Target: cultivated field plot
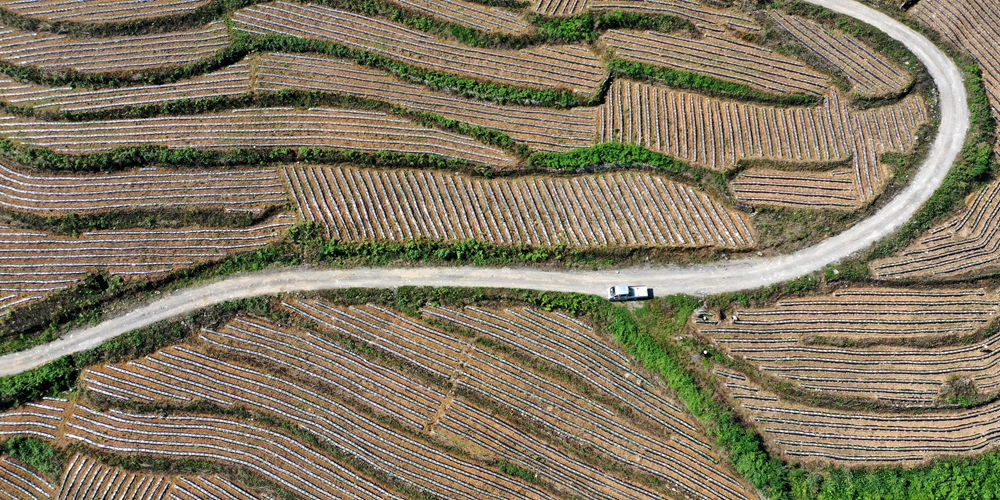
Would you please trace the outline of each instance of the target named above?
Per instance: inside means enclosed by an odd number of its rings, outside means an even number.
[[[1000,253],[1000,235],[997,228],[1000,223],[1000,182],[995,181],[968,199],[966,212],[951,220],[930,229],[903,250],[890,257],[873,261],[870,267],[874,276],[885,279],[929,278],[934,279],[952,279],[992,272],[998,268],[997,257]],[[950,42],[972,54],[980,65],[988,97],[995,117],[1000,117],[1000,62],[997,58],[995,41],[1000,35],[1000,7],[993,2],[976,0],[929,0],[920,3],[910,11],[911,15],[944,35]]]
[[[81,72],[111,73],[136,71],[180,66],[207,59],[229,45],[231,37],[224,21],[217,21],[190,31],[117,38],[95,39],[83,39],[45,33],[31,33],[8,27],[0,27],[0,61],[17,66],[32,66],[52,71],[74,70]]]
[[[898,93],[906,89],[914,77],[907,72],[870,47],[851,36],[837,31],[830,31],[814,21],[786,14],[774,10],[769,12],[770,17],[780,26],[789,32],[801,43],[822,58],[833,67],[841,71],[852,85],[852,92],[867,97],[874,97]]]
[[[521,86],[551,88],[565,88],[586,94],[595,94],[606,78],[607,72],[597,55],[582,45],[540,46],[518,51],[477,49],[436,38],[432,35],[393,23],[316,5],[276,2],[243,9],[232,15],[237,29],[258,34],[277,33],[336,43],[354,49],[377,54],[415,66],[476,79]]]
[[[14,307],[43,298],[50,293],[70,287],[85,277],[88,272],[100,270],[129,279],[151,279],[207,261],[216,260],[237,252],[243,252],[262,247],[278,239],[293,222],[280,217],[255,227],[236,229],[209,229],[195,228],[173,229],[147,229],[87,232],[77,237],[61,236],[0,226],[0,315]]]
[[[614,57],[626,60],[656,65],[678,70],[702,74],[740,83],[761,91],[778,94],[801,94],[824,95],[831,85],[829,77],[809,67],[802,62],[774,52],[763,47],[740,40],[735,35],[707,33],[700,39],[695,39],[663,33],[620,30],[609,30],[600,38],[600,42],[613,52]]]
[[[284,204],[289,200],[285,186],[278,170],[273,168],[205,171],[172,170],[149,167],[132,172],[106,175],[42,175],[32,174],[0,164],[0,208],[49,216],[73,213],[90,213],[116,210],[178,208],[216,209],[245,212],[259,212],[267,207]]]
[[[422,14],[489,32],[515,34],[522,34],[532,31],[532,26],[521,16],[503,8],[486,6],[481,3],[461,0],[394,0],[395,3]]]
[[[222,97],[233,97],[250,93],[251,69],[249,62],[241,62],[219,70],[181,82],[161,85],[100,89],[61,87],[49,87],[26,83],[0,76],[0,100],[16,107],[60,113],[67,112],[95,112],[130,106],[154,105],[185,99],[189,100]]]
[[[792,403],[755,385],[740,374],[728,374],[727,381],[736,387],[732,393],[737,407],[757,428],[774,449],[781,451],[786,459],[798,462],[814,462],[818,465],[853,466],[860,464],[872,466],[915,466],[943,456],[979,453],[995,448],[997,441],[1000,403],[993,403],[973,409],[930,412],[911,415],[897,415],[849,410],[833,410]]]
[[[7,436],[33,436],[58,444],[78,444],[107,453],[183,459],[200,459],[248,470],[305,499],[319,499],[333,492],[344,498],[411,498],[419,492],[441,498],[546,498],[651,499],[677,495],[707,499],[750,499],[755,495],[724,468],[695,422],[665,395],[663,384],[633,369],[629,358],[583,322],[564,315],[523,308],[501,310],[429,308],[422,321],[376,305],[344,307],[313,299],[286,302],[293,319],[312,326],[308,330],[241,315],[218,330],[204,329],[198,339],[125,363],[92,366],[82,374],[81,388],[107,402],[188,404],[203,400],[225,408],[237,406],[277,417],[318,438],[311,446],[292,434],[255,421],[214,414],[145,414],[118,410],[100,411],[87,401],[45,400],[0,415],[2,430]],[[112,469],[78,457],[55,488],[88,483],[75,475],[85,474],[108,484]],[[198,485],[241,491],[240,487],[220,478],[136,476],[136,480],[161,480],[175,489]],[[534,475],[532,483],[500,471],[501,460]],[[533,368],[545,364],[573,380]],[[427,321],[444,322],[459,332],[447,332]]]
[[[856,339],[875,343],[915,337],[969,336],[982,331],[1000,313],[1000,301],[995,293],[977,289],[846,289],[832,295],[781,301],[773,308],[735,311],[723,324],[697,324],[699,330],[730,353],[742,356],[761,371],[806,389],[848,398],[874,398],[889,404],[912,405],[933,405],[944,384],[956,376],[974,380],[978,389],[993,392],[1000,384],[999,349],[1000,336],[996,335],[976,344],[935,348],[895,347],[890,346],[836,347],[815,342],[818,338]],[[728,388],[739,388],[729,381]]]
[[[51,21],[73,21],[87,23],[97,23],[134,21],[149,18],[178,15],[192,12],[199,7],[209,3],[209,0],[131,0],[127,2],[116,0],[0,0],[0,9],[4,9],[23,16]]]
[[[940,33],[954,45],[965,50],[975,57],[980,66],[989,101],[995,118],[1000,119],[1000,60],[996,48],[996,40],[1000,39],[1000,5],[990,0],[929,0],[920,2],[909,11],[910,15]]]
[[[0,487],[5,493],[5,498],[36,500],[52,498],[53,487],[49,479],[45,477],[27,465],[8,456],[4,456],[0,461]]]
[[[634,247],[657,246],[684,247],[752,247],[756,240],[748,218],[690,187],[649,174],[634,172],[563,178],[530,177],[507,180],[486,180],[446,173],[422,171],[390,171],[332,167],[288,167],[284,170],[303,219],[323,223],[328,236],[342,241],[439,239],[452,241],[473,238],[506,245],[518,245],[592,247],[611,245]]]
[[[874,276],[885,279],[919,278],[950,279],[995,271],[1000,265],[997,258],[1000,253],[1000,181],[993,181],[971,197],[968,209],[961,215],[929,230],[903,250],[890,257],[875,260],[869,265]]]
[[[0,78],[0,101],[25,109],[61,113],[99,112],[137,106],[160,105],[174,101],[244,96],[251,93],[276,92],[287,90],[328,92],[377,100],[400,106],[498,130],[535,149],[546,151],[561,151],[592,146],[595,142],[598,107],[562,109],[509,105],[502,106],[478,100],[465,99],[446,92],[428,90],[426,86],[405,82],[384,72],[343,59],[304,54],[265,53],[217,71],[185,81],[170,84],[93,90],[48,87],[21,82],[11,78]]]
[[[270,498],[269,496],[256,494],[220,476],[178,476],[150,475],[125,471],[102,463],[84,455],[77,454],[71,458],[59,482],[58,487],[49,485],[51,495],[40,496],[39,498],[69,499],[100,498],[107,500],[152,499],[168,498],[172,500],[192,500],[210,498],[233,500],[250,500],[258,498]]]
[[[380,112],[350,109],[318,108],[299,110],[292,108],[248,108],[213,114],[75,122],[62,121],[56,122],[0,117],[0,134],[25,145],[49,148],[60,153],[89,153],[109,151],[119,147],[157,145],[173,148],[193,147],[199,149],[306,147],[367,151],[392,151],[402,153],[438,155],[472,162],[503,166],[516,163],[516,158],[498,148],[485,145],[468,136],[420,126],[410,121]]]
[[[854,208],[879,195],[892,172],[878,160],[884,152],[905,152],[913,147],[918,127],[929,120],[921,96],[914,94],[893,105],[854,112],[834,89],[820,106],[805,108],[780,108],[712,98],[692,92],[672,90],[656,85],[618,80],[611,86],[606,104],[600,109],[598,138],[602,142],[615,141],[638,144],[711,169],[729,169],[748,158],[792,163],[821,163],[851,160],[849,170],[837,168],[823,172],[798,172],[755,167],[740,173],[730,185],[739,200],[753,204],[772,204],[816,208]]]
[[[402,81],[385,73],[341,59],[301,54],[263,54],[258,62],[255,79],[257,92],[277,92],[283,89],[330,92],[383,101],[413,110],[437,114],[449,118],[502,131],[512,138],[537,150],[558,151],[592,146],[595,142],[598,107],[583,107],[561,109],[508,105],[501,106],[477,100],[465,99],[446,92],[428,90],[425,86]]]

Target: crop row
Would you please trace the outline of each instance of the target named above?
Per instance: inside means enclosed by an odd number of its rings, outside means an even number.
[[[250,89],[250,64],[244,61],[216,71],[181,82],[158,85],[100,89],[60,87],[47,87],[18,81],[0,76],[0,100],[13,105],[61,113],[66,112],[91,112],[126,106],[137,106],[161,104],[170,101],[184,99],[206,99],[224,96],[233,97],[248,93]]]
[[[996,49],[996,40],[1000,39],[1000,5],[991,0],[929,0],[921,2],[909,11],[910,15],[936,30],[956,46],[964,49],[973,55],[979,64],[994,117],[1000,119],[1000,56]]]
[[[80,122],[52,122],[24,119],[0,119],[0,134],[26,145],[42,147],[65,153],[81,153],[104,152],[120,147],[156,145],[174,148],[192,147],[202,149],[261,148],[289,148],[312,147],[366,151],[393,151],[403,153],[438,155],[480,163],[507,165],[517,160],[499,148],[485,145],[469,137],[450,132],[423,127],[406,120],[380,112],[347,109],[315,108],[300,110],[289,108],[253,108],[206,115],[107,120]]]
[[[0,461],[0,490],[6,498],[18,500],[46,500],[52,497],[53,487],[49,480],[30,467],[8,456],[4,456]]]
[[[577,492],[591,499],[643,499],[650,500],[662,498],[662,494],[621,479],[584,461],[576,460],[565,452],[518,429],[507,422],[456,397],[451,403],[446,414],[442,416],[435,429],[436,433],[444,438],[470,443],[480,449],[498,456],[527,470],[535,471],[539,479],[557,486],[565,491]],[[538,469],[539,462],[546,464],[544,468]]]
[[[192,172],[145,168],[137,172],[106,175],[69,175],[47,176],[31,175],[0,164],[0,206],[8,209],[48,215],[116,210],[176,207],[217,208],[232,211],[259,211],[266,207],[285,203],[288,199],[286,189],[276,169],[208,171]]]
[[[556,109],[510,105],[501,106],[477,100],[465,99],[446,92],[428,90],[425,86],[402,81],[383,72],[371,69],[346,60],[319,56],[291,54],[263,54],[257,67],[256,90],[277,92],[284,89],[331,92],[384,101],[413,110],[441,115],[447,118],[500,130],[516,140],[539,150],[559,151],[592,146],[595,140],[596,118],[597,107],[581,107],[560,110]]]
[[[66,399],[58,399],[46,398],[39,402],[29,403],[14,410],[0,413],[0,439],[18,436],[25,437],[33,437],[51,441],[55,441],[66,412],[72,406]]]
[[[997,229],[1000,216],[1000,182],[993,181],[970,201],[967,211],[954,219],[932,228],[902,251],[893,256],[873,261],[870,266],[874,276],[887,279],[930,278],[952,279],[963,276],[995,270],[1000,247],[1000,234]],[[938,31],[953,44],[971,53],[979,64],[993,116],[1000,119],[1000,59],[995,48],[995,41],[1000,35],[1000,7],[994,2],[979,0],[929,0],[914,7],[910,12],[912,16]]]
[[[194,399],[206,399],[225,406],[237,404],[273,414],[315,434],[375,470],[417,489],[452,498],[539,497],[544,496],[466,458],[455,457],[387,426],[370,412],[386,413],[404,425],[411,425],[396,414],[400,406],[410,413],[425,404],[421,421],[409,429],[420,432],[435,413],[443,398],[442,394],[432,395],[434,390],[408,380],[406,376],[389,368],[358,359],[357,363],[366,365],[362,371],[341,374],[337,356],[355,356],[329,341],[317,342],[317,335],[310,338],[298,331],[283,329],[263,320],[239,320],[217,332],[205,331],[200,338],[215,350],[270,366],[277,375],[183,347],[172,347],[123,366],[119,376]],[[371,486],[359,477],[351,478],[343,472],[341,482],[346,489],[348,480],[357,495]],[[358,411],[342,402],[345,398],[361,402],[369,411]],[[407,381],[405,389],[391,389],[392,379]],[[105,383],[113,386],[116,379],[108,378]],[[379,404],[379,393],[388,406]]]
[[[535,47],[519,51],[478,49],[448,41],[442,41],[427,33],[407,28],[398,24],[320,6],[276,2],[243,9],[234,14],[233,21],[237,29],[253,33],[276,33],[337,43],[353,49],[366,51],[419,67],[483,80],[523,86],[551,88],[568,88],[588,94],[596,93],[606,77],[607,72],[597,56],[585,47],[576,45]]]
[[[600,381],[603,397],[622,401],[643,423],[620,421],[615,412],[601,404],[579,396],[574,387],[552,381],[514,361],[474,345],[453,379],[460,388],[471,390],[514,410],[520,417],[545,424],[547,435],[562,435],[566,433],[628,467],[633,452],[656,455],[657,465],[636,466],[688,491],[707,493],[685,478],[690,474],[712,485],[713,498],[744,498],[743,485],[715,467],[709,446],[679,408],[665,400],[662,394],[619,359],[622,354],[595,342],[593,331],[567,317],[526,309],[493,312],[474,308],[463,312],[442,308],[424,309],[425,315],[495,341],[501,341],[546,363],[582,377],[593,375]],[[311,300],[290,302],[286,307],[304,318],[333,332],[367,342],[418,366],[424,365],[422,350],[413,344],[422,337],[410,336],[395,342],[378,333],[372,338],[375,328],[385,329],[385,322],[365,324],[364,313],[373,309],[379,311],[383,320],[394,319],[413,328],[419,323],[377,306],[342,308]],[[485,449],[503,446],[494,440],[520,433],[507,423],[499,422],[494,430],[487,430],[477,416],[483,413],[457,395],[440,420],[441,432],[458,437],[458,441],[481,438]],[[575,464],[567,476],[553,480],[580,481],[583,475]],[[610,366],[589,357],[591,353],[607,356]],[[458,435],[458,428],[477,428],[472,436]],[[438,345],[441,333],[435,332],[428,341]],[[660,436],[668,432],[675,436],[673,440],[665,440]],[[635,428],[645,425],[664,432]],[[452,416],[451,409],[457,406],[459,414]],[[545,467],[541,475],[554,474]],[[564,335],[565,342],[552,334]]]
[[[618,80],[611,86],[605,106],[600,111],[598,137],[601,142],[614,141],[638,144],[708,168],[729,169],[746,159],[817,163],[851,159],[851,168],[818,172],[794,172],[756,167],[741,172],[730,185],[739,200],[751,203],[817,207],[855,207],[878,196],[889,177],[889,169],[878,160],[884,152],[905,152],[913,146],[917,128],[928,120],[923,100],[914,94],[893,105],[859,111],[851,110],[834,89],[821,106],[806,108],[780,108],[722,100],[690,92],[671,90],[654,85]]]
[[[583,446],[625,467],[633,468],[657,478],[658,482],[669,484],[691,495],[701,494],[713,498],[746,498],[746,494],[739,490],[739,484],[726,484],[733,478],[719,475],[714,463],[685,447],[663,438],[670,431],[657,425],[631,426],[618,417],[612,408],[587,398],[576,396],[572,390],[487,349],[476,346],[470,357],[462,366],[463,377],[456,380],[458,390],[472,393],[518,415],[522,419],[542,427],[547,434],[553,435],[568,432]],[[648,457],[649,461],[635,462],[634,457],[639,454]],[[706,492],[705,485],[712,485]]]
[[[251,492],[219,475],[213,476],[200,476],[192,478],[181,476],[177,477],[170,492],[171,500],[201,500],[207,498],[213,498],[221,500],[252,500],[259,499],[270,500],[270,497]]]
[[[609,30],[600,39],[605,46],[614,51],[614,56],[622,59],[707,75],[739,83],[766,92],[782,94],[803,94],[824,95],[830,87],[829,77],[807,66],[802,62],[774,52],[761,46],[737,39],[734,35],[706,33],[700,40],[665,33]]]
[[[622,399],[622,404],[683,438],[692,446],[708,451],[710,446],[693,435],[699,431],[678,406],[656,390],[655,385],[631,368],[627,357],[598,335],[593,328],[575,323],[572,318],[555,313],[545,313],[528,308],[499,311],[490,311],[470,306],[461,311],[442,307],[426,307],[421,311],[425,316],[463,328],[497,343],[505,344],[543,360],[552,366],[557,366],[596,386],[608,394]]]
[[[76,237],[57,236],[44,233],[0,227],[0,291],[2,295],[1,310],[42,298],[51,293],[71,286],[83,278],[87,273],[97,269],[129,279],[139,278],[150,279],[209,260],[217,260],[236,252],[242,252],[261,247],[279,238],[291,223],[279,219],[254,227],[239,229],[201,229],[195,228],[155,230],[103,231],[88,232]]]
[[[449,379],[455,370],[465,343],[453,335],[428,326],[376,305],[370,305],[348,309],[333,306],[322,301],[306,300],[296,300],[282,304],[286,309],[337,334],[358,339],[441,379]]]
[[[962,409],[953,411],[900,416],[849,410],[833,410],[794,404],[758,388],[759,393],[769,397],[769,401],[736,398],[738,408],[756,423],[763,436],[785,454],[791,461],[820,461],[825,464],[847,465],[861,463],[879,464],[914,465],[937,457],[979,452],[994,446],[1000,434],[1000,404],[993,403],[973,409]],[[747,390],[734,391],[734,396],[745,395]]]
[[[63,475],[57,498],[100,498],[111,500],[142,498],[153,499],[166,498],[172,485],[169,478],[161,475],[154,476],[125,471],[101,463],[91,458],[78,454],[73,457]]]
[[[954,299],[941,295],[909,295],[893,289],[857,289],[850,293],[839,291],[830,296],[783,300],[773,307],[758,309],[739,309],[733,312],[726,324],[701,330],[713,337],[728,337],[734,335],[744,335],[762,339],[791,334],[808,334],[825,336],[877,338],[888,335],[892,338],[974,331],[986,325],[1000,310],[1000,301],[980,290],[974,290],[967,294],[960,290],[953,291]]]
[[[492,311],[470,306],[460,311],[442,307],[426,307],[421,312],[426,316],[465,329],[477,335],[525,352],[596,386],[607,394],[622,399],[622,404],[659,425],[684,438],[690,446],[709,451],[711,447],[694,435],[700,432],[680,408],[656,390],[656,385],[631,368],[623,353],[610,346],[590,327],[575,323],[572,318],[556,313],[545,313],[528,308]]]
[[[65,437],[72,443],[80,443],[103,452],[127,455],[140,455],[178,460],[208,460],[249,470],[304,499],[319,500],[331,494],[344,498],[399,499],[395,495],[373,482],[364,480],[334,460],[282,432],[227,417],[143,415],[113,410],[103,413],[77,403],[74,413],[66,423]]]
[[[855,93],[866,96],[878,96],[897,93],[905,89],[913,79],[908,73],[870,47],[851,36],[842,32],[830,31],[816,22],[795,16],[784,14],[777,10],[772,10],[769,14],[780,26],[792,34],[797,40],[844,74],[851,83]]]
[[[329,236],[346,241],[436,239],[446,240],[481,239],[501,244],[560,245],[587,247],[602,245],[698,247],[707,246],[746,247],[754,245],[754,235],[745,216],[692,189],[657,176],[633,172],[569,178],[525,178],[509,180],[482,180],[448,173],[417,171],[385,171],[332,167],[286,167],[286,173],[300,211],[306,220],[324,223]]]
[[[732,9],[722,9],[703,4],[695,0],[589,0],[586,4],[588,8],[632,12],[642,12],[652,14],[661,14],[673,15],[690,20],[700,29],[720,33],[724,32],[727,28],[739,31],[756,32],[761,29],[753,19]]]
[[[208,58],[230,44],[230,36],[225,22],[217,21],[192,31],[103,39],[82,39],[46,33],[31,33],[8,27],[0,28],[0,60],[14,65],[31,66],[52,70],[73,70],[83,72],[99,72],[136,71],[165,66],[183,65]]]
[[[457,0],[393,0],[394,2],[419,13],[481,30],[487,32],[518,34],[529,32],[532,26],[520,16],[504,8],[487,6],[475,1]]]
[[[384,413],[414,430],[419,431],[432,419],[446,396],[440,391],[418,383],[408,377],[382,368],[356,355],[320,335],[312,334],[290,334],[257,322],[235,319],[223,332],[204,331],[200,339],[216,348],[263,358],[267,362],[286,371],[286,377],[291,375],[302,380],[317,381],[326,387],[335,389],[338,394],[348,395],[377,412]],[[176,362],[192,362],[211,364],[211,360],[177,347],[185,356],[185,360],[173,358]],[[251,352],[246,349],[247,342],[256,347]],[[398,394],[407,394],[407,399],[398,398]],[[129,368],[132,372],[137,369],[134,363]]]
[[[190,13],[210,0],[130,0],[126,1],[116,0],[2,0],[0,4],[0,8],[28,17],[50,21],[74,21],[87,23],[132,21],[147,18]]]
[[[383,101],[417,111],[437,114],[448,118],[503,131],[516,140],[539,150],[561,151],[592,146],[595,140],[597,107],[584,107],[557,109],[510,105],[501,106],[478,100],[465,99],[444,91],[433,91],[422,85],[406,82],[383,72],[347,60],[318,55],[266,53],[220,70],[180,82],[157,85],[102,89],[75,89],[67,87],[48,87],[26,83],[0,76],[0,100],[13,105],[58,113],[103,111],[126,106],[158,105],[182,99],[207,99],[225,96],[236,97],[253,92],[278,92],[285,90],[329,92]]]
[[[943,348],[855,347],[830,347],[808,343],[813,336],[860,338],[873,341],[901,336],[968,334],[987,326],[1000,311],[1000,299],[981,290],[939,290],[933,296],[916,291],[885,289],[851,289],[839,291],[834,296],[784,300],[772,308],[735,310],[728,321],[716,326],[699,325],[700,330],[731,353],[740,355],[759,369],[808,389],[845,397],[869,397],[911,405],[933,403],[943,384],[951,378],[961,376],[988,383],[1000,376],[999,335],[972,346]]]
[[[931,229],[903,250],[892,256],[872,261],[870,266],[874,275],[881,278],[935,277],[951,278],[997,268],[997,256],[1000,252],[1000,181],[993,181],[982,189],[973,199],[964,214]]]

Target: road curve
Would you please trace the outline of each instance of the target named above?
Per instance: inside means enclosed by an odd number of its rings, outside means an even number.
[[[526,288],[530,289],[601,294],[609,284],[625,282],[652,286],[658,294],[685,293],[700,295],[752,288],[788,280],[813,272],[862,250],[901,227],[937,189],[961,150],[969,124],[969,114],[961,72],[953,62],[929,40],[892,18],[853,0],[805,0],[866,22],[906,45],[926,66],[938,89],[941,119],[940,126],[925,162],[918,169],[907,187],[874,215],[840,234],[792,254],[766,258],[755,258],[696,266],[637,267],[615,271],[547,271],[535,269],[441,268],[321,270],[294,268],[237,276],[176,292],[155,300],[124,315],[89,328],[74,331],[51,343],[0,357],[0,376],[13,375],[44,364],[65,355],[93,348],[120,334],[227,300],[284,292],[351,287],[391,288],[403,285]]]

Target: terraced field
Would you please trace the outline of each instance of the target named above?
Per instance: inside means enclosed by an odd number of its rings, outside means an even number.
[[[797,93],[822,95],[830,84],[829,78],[801,62],[726,35],[705,34],[703,40],[698,40],[654,32],[635,32],[610,30],[600,40],[621,59],[713,76],[777,94],[792,94]]]
[[[6,314],[11,308],[39,300],[52,293],[72,286],[93,271],[104,271],[131,280],[151,280],[176,270],[192,267],[196,264],[219,259],[231,254],[261,248],[278,239],[293,222],[287,218],[279,217],[260,225],[241,229],[186,228],[182,229],[145,229],[85,232],[77,237],[55,235],[42,232],[0,226],[0,314]]]
[[[284,2],[257,5],[240,11],[233,18],[237,29],[252,33],[278,33],[340,44],[346,47],[362,50],[430,69],[509,84],[551,88],[568,87],[576,91],[590,94],[595,93],[607,74],[596,55],[587,48],[573,45],[531,48],[520,51],[487,51],[435,40],[431,35],[396,24],[316,5],[303,5]]]
[[[466,0],[392,0],[370,3],[287,1],[91,0],[0,1],[0,123],[0,343],[35,342],[59,334],[60,322],[93,318],[75,307],[91,296],[56,295],[99,273],[141,285],[118,292],[119,279],[108,279],[111,300],[146,300],[179,275],[183,281],[265,267],[274,262],[323,266],[356,249],[362,265],[405,247],[407,264],[428,259],[469,261],[465,246],[500,250],[544,266],[605,266],[653,255],[656,264],[759,255],[784,242],[762,241],[753,207],[857,210],[876,201],[895,172],[884,154],[913,152],[921,129],[936,118],[934,93],[914,86],[917,76],[869,43],[834,29],[835,21],[697,0],[539,0],[523,6]],[[166,335],[192,328],[184,341],[163,341],[157,326],[104,356],[59,373],[55,386],[80,389],[0,412],[0,440],[32,437],[60,451],[57,474],[10,455],[0,456],[0,494],[16,490],[16,498],[327,498],[760,499],[758,478],[734,473],[748,467],[702,410],[697,418],[678,400],[692,396],[641,367],[601,326],[547,308],[593,306],[580,298],[537,296],[544,308],[428,299],[415,309],[405,290],[390,307],[318,295],[233,303],[187,317]],[[761,375],[719,371],[736,407],[786,460],[819,464],[915,464],[932,457],[989,449],[996,433],[994,403],[972,409],[900,415],[807,406],[834,400],[896,410],[935,406],[959,378],[986,393],[999,385],[994,326],[1000,306],[995,290],[956,286],[946,289],[844,288],[827,297],[790,298],[764,309],[740,308],[719,323],[696,324],[698,331]],[[873,264],[875,277],[958,276],[991,268],[998,188],[980,193],[970,212],[919,242],[921,255]],[[787,30],[817,60],[765,48],[773,26]],[[930,11],[945,0],[925,0],[914,15],[934,22]],[[52,320],[29,327],[25,306]],[[965,38],[970,26],[951,28]]]
[[[964,212],[928,230],[904,249],[889,257],[873,261],[870,267],[874,275],[884,279],[911,279],[952,280],[986,274],[993,274],[998,270],[997,260],[1000,255],[1000,243],[997,232],[1000,181],[994,180],[969,198]],[[953,1],[933,0],[921,3],[910,12],[913,17],[939,32],[950,42],[973,56],[980,65],[991,110],[995,119],[1000,117],[1000,63],[992,41],[999,32],[1000,8],[992,2],[969,0]],[[1000,136],[993,152],[1000,152]]]
[[[756,386],[741,375],[735,374],[728,380],[737,387],[733,391],[739,410],[748,417],[774,447],[790,460],[823,464],[851,465],[860,464],[874,465],[914,466],[942,456],[978,453],[995,448],[997,403],[993,403],[973,409],[944,412],[930,412],[913,415],[898,415],[850,410],[834,410],[797,404]]]
[[[713,98],[686,91],[671,90],[654,85],[618,80],[612,85],[607,102],[600,112],[599,138],[602,142],[615,141],[638,144],[711,169],[729,169],[746,160],[754,159],[809,164],[850,160],[850,168],[835,168],[820,172],[780,170],[756,167],[741,171],[730,185],[738,200],[749,203],[818,208],[854,208],[871,200],[880,194],[892,171],[879,161],[885,152],[906,152],[913,147],[919,126],[928,121],[926,108],[920,95],[912,95],[893,105],[861,111],[853,111],[837,91],[832,91],[821,106],[809,108],[791,108],[763,106]]]
[[[630,173],[572,178],[485,181],[462,176],[422,172],[404,173],[338,168],[288,168],[284,171],[304,219],[324,223],[329,237],[344,241],[437,239],[444,240],[482,239],[504,245],[595,247],[610,245],[633,247],[665,246],[678,247],[718,246],[739,248],[753,246],[755,238],[747,218],[705,195],[660,177],[636,173]],[[627,218],[608,216],[602,209],[622,198],[626,200]],[[367,193],[362,199],[351,195],[356,192]]]
[[[87,73],[107,73],[126,72],[131,73],[143,70],[162,69],[179,66],[209,59],[230,44],[231,36],[224,22],[217,21],[200,28],[184,32],[92,40],[45,33],[32,33],[8,27],[0,27],[0,61],[16,66],[33,67],[53,72],[70,70]]]
[[[781,300],[772,308],[735,310],[723,323],[706,322],[698,325],[699,331],[734,355],[739,355],[763,372],[806,389],[848,398],[873,398],[890,404],[933,405],[941,389],[950,378],[963,377],[973,379],[984,391],[1000,384],[993,381],[1000,375],[996,368],[995,336],[975,344],[930,348],[888,346],[870,347],[834,346],[822,339],[833,339],[840,344],[841,338],[874,343],[919,338],[928,339],[975,335],[988,327],[1000,311],[1000,299],[993,293],[978,289],[939,289],[931,291],[900,289],[844,289],[831,296]]]
[[[149,414],[115,408],[100,411],[93,401],[44,400],[0,415],[3,432],[9,436],[33,436],[52,443],[72,443],[109,454],[201,460],[248,469],[274,486],[304,498],[321,498],[314,485],[350,498],[410,498],[416,492],[451,498],[565,498],[584,492],[591,498],[657,498],[674,491],[701,498],[746,499],[755,496],[725,469],[697,424],[668,397],[661,383],[632,368],[627,357],[580,319],[523,307],[502,310],[426,308],[421,320],[375,305],[346,307],[315,299],[294,299],[283,304],[294,321],[310,326],[306,330],[243,314],[219,329],[204,329],[196,339],[126,363],[95,365],[82,374],[81,388],[97,402],[168,403],[184,406],[202,400],[222,408],[239,406],[289,422],[313,439],[238,416],[187,411]],[[234,498],[246,497],[246,488],[223,478],[125,474],[82,455],[72,458],[58,485],[35,479],[46,491],[82,492],[116,484],[166,494],[197,489],[230,491]],[[555,369],[572,375],[574,382],[538,368],[543,359]],[[531,473],[530,477],[502,473],[498,461]],[[628,407],[628,418],[613,408]]]
[[[194,208],[211,208],[234,212],[259,212],[270,206],[282,205],[288,200],[279,170],[270,168],[223,171],[181,171],[147,167],[134,172],[105,175],[33,175],[0,164],[0,208],[42,215],[77,214],[131,209]]]
[[[860,95],[872,97],[902,92],[912,82],[912,75],[905,71],[870,47],[851,36],[841,32],[830,31],[817,22],[773,11],[769,14],[777,24],[789,32],[802,44],[807,47],[833,67],[842,72],[852,85],[852,91]]]
[[[188,147],[203,149],[265,148],[294,148],[311,147],[365,151],[391,151],[409,154],[428,154],[487,164],[508,165],[517,161],[503,150],[485,145],[469,137],[418,125],[410,121],[381,112],[320,107],[303,110],[283,108],[249,108],[208,115],[72,122],[29,121],[10,117],[0,117],[0,133],[23,145],[48,148],[61,153],[89,153],[110,151],[116,148],[158,145],[174,149]]]
[[[941,456],[976,453],[996,447],[996,403],[981,404],[967,410],[950,403],[956,392],[988,401],[998,388],[996,320],[1000,307],[997,291],[971,288],[842,288],[829,296],[811,295],[796,299],[785,299],[768,308],[737,308],[720,321],[710,314],[694,319],[696,329],[725,351],[748,362],[759,374],[742,373],[729,369],[714,370],[737,407],[775,449],[789,460],[818,464],[887,464],[916,465]],[[877,404],[884,406],[881,411],[863,410]],[[898,410],[916,407],[929,408],[919,412]]]
[[[0,3],[0,7],[23,16],[50,21],[74,21],[86,23],[121,22],[188,13],[208,3],[210,0],[134,0],[124,3],[113,0],[6,0]]]

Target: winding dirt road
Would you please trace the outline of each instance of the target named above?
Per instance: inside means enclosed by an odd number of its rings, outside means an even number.
[[[906,188],[874,215],[840,234],[792,254],[768,258],[756,258],[690,267],[643,267],[614,271],[546,271],[533,269],[437,268],[324,270],[295,268],[237,276],[176,292],[153,301],[125,315],[86,329],[74,331],[51,343],[0,357],[0,376],[13,375],[44,364],[65,355],[93,348],[120,334],[227,300],[284,292],[353,287],[390,288],[403,285],[525,288],[530,289],[603,294],[609,285],[617,283],[645,284],[653,287],[658,294],[683,293],[701,295],[752,288],[788,280],[813,272],[862,250],[901,227],[937,189],[961,150],[969,124],[969,114],[961,72],[953,62],[929,40],[894,19],[852,0],[805,0],[861,20],[885,32],[908,47],[927,67],[937,87],[940,100],[941,120],[939,130],[926,159]]]

